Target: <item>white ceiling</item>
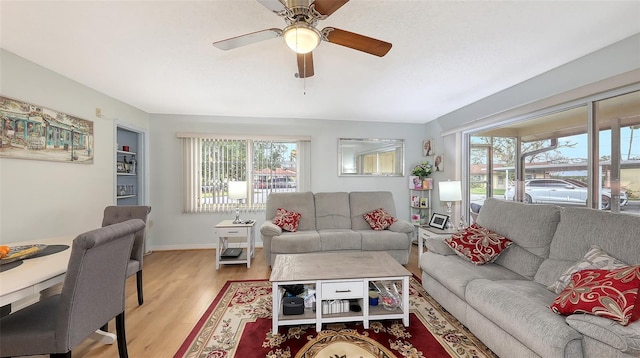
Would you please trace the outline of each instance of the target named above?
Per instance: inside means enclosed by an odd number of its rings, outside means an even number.
[[[0,46],[7,50],[149,113],[331,119],[415,123],[424,123],[492,94],[640,32],[640,1],[467,1],[351,0],[317,27],[331,26],[391,42],[393,46],[388,54],[381,58],[329,43],[323,42],[314,52],[315,76],[304,80],[295,78],[296,57],[279,38],[228,51],[216,49],[212,42],[268,28],[285,26],[285,21],[254,0],[166,1],[14,1],[0,0]]]

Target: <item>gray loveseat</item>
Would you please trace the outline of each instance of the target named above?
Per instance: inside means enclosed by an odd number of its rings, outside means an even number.
[[[557,295],[545,287],[554,283],[562,273],[582,258],[592,245],[597,245],[610,255],[629,265],[640,265],[640,217],[580,208],[561,208],[551,205],[532,205],[488,199],[483,206],[477,219],[478,224],[511,239],[514,243],[499,256],[495,262],[481,266],[475,266],[454,253],[440,240],[428,240],[426,244],[428,252],[421,257],[422,283],[427,292],[500,357],[640,357],[640,320],[624,326],[605,318],[584,314],[565,316],[555,314],[548,307]]]
[[[277,254],[294,254],[318,252],[331,252],[348,250],[365,251],[385,251],[402,264],[407,264],[412,245],[413,225],[407,221],[399,219],[386,230],[374,231],[362,216],[375,209],[382,208],[392,216],[396,216],[395,206],[391,192],[373,191],[370,192],[333,192],[315,193],[309,192],[273,193],[267,198],[266,209],[266,220],[260,229],[266,261],[272,266]],[[294,232],[284,231],[272,222],[278,208],[301,213],[298,231]]]

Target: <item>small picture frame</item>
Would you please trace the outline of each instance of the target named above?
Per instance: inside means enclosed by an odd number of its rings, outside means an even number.
[[[411,196],[411,206],[415,208],[421,207],[420,206],[420,197],[416,195],[412,195],[414,196]]]
[[[117,172],[122,173],[126,172],[125,162],[117,162]]]
[[[437,213],[433,213],[429,222],[429,226],[432,227],[439,229],[444,230],[444,229],[449,218],[447,215],[445,215]]]
[[[433,179],[431,178],[424,178],[422,186],[423,190],[429,190],[433,189]]]
[[[428,208],[428,199],[425,197],[421,197],[419,201],[419,204],[420,208]]]
[[[415,190],[421,190],[422,188],[422,180],[417,176],[409,176],[409,188]]]
[[[412,214],[411,216],[411,220],[414,225],[420,225],[421,223],[421,218],[420,214]]]

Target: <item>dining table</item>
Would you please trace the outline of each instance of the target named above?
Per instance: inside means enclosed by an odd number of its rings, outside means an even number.
[[[2,244],[10,247],[41,244],[50,246],[68,245],[67,249],[43,256],[23,259],[19,265],[0,272],[0,307],[12,305],[18,306],[27,304],[33,300],[38,301],[40,292],[57,284],[63,283],[71,253],[72,242],[76,237],[68,236],[61,236]],[[98,330],[90,337],[105,344],[113,344],[116,340],[115,334]]]

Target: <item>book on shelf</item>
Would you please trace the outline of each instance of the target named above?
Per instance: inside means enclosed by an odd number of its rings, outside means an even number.
[[[421,218],[420,214],[412,214],[411,217],[411,221],[412,223],[417,225],[421,224]]]
[[[411,196],[411,206],[414,207],[420,207],[420,197],[416,195],[412,195],[414,196]]]
[[[429,204],[428,206],[428,199],[426,197],[422,197],[421,199],[420,197],[420,207],[423,208],[428,208]]]

